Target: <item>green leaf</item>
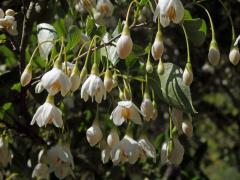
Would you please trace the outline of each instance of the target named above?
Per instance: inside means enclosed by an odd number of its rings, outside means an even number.
[[[164,74],[159,76],[160,82],[161,93],[160,95],[163,100],[170,105],[177,108],[189,113],[197,113],[192,104],[191,94],[189,86],[184,85],[182,81],[182,78],[183,70],[179,67],[171,63],[164,63]]]
[[[94,23],[95,25],[94,20],[91,16],[88,16],[86,22],[86,32],[88,36],[90,35],[94,28]]]
[[[75,47],[79,42],[81,39],[81,33],[80,29],[76,26],[72,26],[69,28],[68,35],[68,40],[67,49],[71,49]]]
[[[190,40],[193,44],[195,46],[201,46],[204,42],[206,38],[207,32],[207,28],[205,20],[200,18],[197,18],[193,19],[185,19],[184,21],[184,25],[186,29],[186,31]]]

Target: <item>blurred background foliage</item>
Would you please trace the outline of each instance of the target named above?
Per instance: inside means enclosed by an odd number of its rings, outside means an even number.
[[[64,114],[65,129],[60,130],[50,126],[41,129],[35,126],[30,126],[31,118],[37,107],[45,101],[46,93],[34,94],[34,85],[29,86],[25,96],[21,92],[26,90],[19,85],[20,76],[19,71],[19,65],[22,57],[17,49],[12,48],[11,40],[17,43],[21,37],[21,30],[23,18],[24,4],[28,4],[30,0],[1,0],[0,5],[2,9],[10,8],[18,12],[17,17],[19,36],[12,38],[0,33],[0,50],[0,133],[8,137],[9,145],[14,155],[11,165],[4,169],[6,176],[10,179],[30,179],[32,171],[37,161],[37,154],[43,148],[48,148],[56,143],[61,138],[65,138],[64,133],[70,133],[71,148],[76,166],[74,172],[77,179],[187,179],[236,180],[240,179],[240,77],[240,66],[234,66],[227,60],[231,44],[231,27],[226,13],[217,0],[203,2],[212,15],[221,54],[221,64],[214,68],[208,63],[207,56],[211,35],[207,17],[202,9],[191,5],[192,1],[184,0],[185,8],[190,11],[193,18],[205,18],[207,37],[201,46],[195,46],[194,41],[190,44],[194,79],[191,89],[193,104],[198,113],[193,115],[194,135],[190,140],[185,137],[180,138],[185,148],[184,160],[179,167],[167,166],[161,166],[159,155],[162,142],[164,141],[168,125],[168,105],[159,99],[157,102],[159,114],[157,120],[150,123],[146,126],[149,137],[156,147],[158,156],[156,163],[150,159],[145,162],[140,161],[133,165],[126,164],[119,166],[113,166],[111,162],[104,165],[101,161],[101,151],[95,147],[91,148],[86,140],[85,134],[88,127],[90,127],[95,115],[96,104],[90,102],[84,103],[80,96],[79,91],[65,98],[58,97],[57,105],[63,110]],[[39,11],[35,8],[29,21],[24,56],[27,62],[37,44],[37,37],[36,24],[44,22],[51,24],[56,28],[58,36],[64,36],[70,43],[67,57],[70,61],[76,55],[72,47],[79,43],[76,39],[81,39],[80,32],[86,33],[91,37],[95,34],[104,35],[106,31],[112,33],[117,25],[118,20],[124,19],[129,2],[122,1],[111,1],[115,6],[114,12],[115,22],[106,26],[95,26],[93,20],[85,14],[80,14],[75,8],[76,1],[55,0],[38,0]],[[116,64],[117,68],[125,72],[129,71],[131,75],[141,75],[144,71],[144,64],[147,58],[144,50],[148,43],[153,41],[157,26],[148,18],[147,27],[137,28],[131,33],[134,43],[134,53],[125,61],[120,61]],[[165,48],[163,58],[164,62],[171,62],[183,68],[186,62],[186,52],[184,35],[180,27],[175,24],[163,29]],[[109,115],[115,106],[118,98],[118,90],[114,90],[100,106],[100,122],[106,138],[113,124],[109,119]],[[240,2],[236,0],[223,1],[232,15],[237,35],[240,31]],[[38,77],[42,75],[45,65],[45,60],[38,56],[34,58],[34,76]],[[134,102],[139,106],[142,100],[142,95],[139,91],[140,84],[133,81],[132,86]],[[69,38],[69,31],[74,31],[77,35]],[[120,127],[122,137],[126,127]],[[151,60],[156,67],[157,63]],[[54,174],[50,178],[55,179]],[[78,29],[72,30],[73,26]],[[33,83],[39,79],[35,78]]]

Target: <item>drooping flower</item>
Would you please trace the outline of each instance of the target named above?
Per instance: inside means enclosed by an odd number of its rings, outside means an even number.
[[[192,67],[190,63],[187,63],[184,70],[182,77],[183,83],[184,84],[187,86],[190,86],[192,84],[193,80],[193,76]]]
[[[3,137],[0,137],[0,158],[1,156],[0,161],[0,167],[6,167],[10,162],[11,164],[12,155],[11,151],[9,149],[8,144]]]
[[[150,98],[148,97],[150,96],[146,96],[146,98],[144,95],[144,98],[141,104],[141,107],[140,108],[145,120],[148,121],[151,119],[153,119],[153,114],[154,116],[153,112],[154,114],[154,109],[153,104]]]
[[[32,178],[36,177],[38,179],[49,179],[49,170],[47,166],[47,165],[40,163],[38,163],[35,167],[32,173]]]
[[[96,8],[98,12],[100,12],[102,16],[112,16],[114,8],[113,3],[112,5],[111,1],[107,0],[98,0]]]
[[[141,152],[141,157],[142,159],[146,159],[146,157],[150,157],[151,158],[156,159],[156,150],[152,143],[149,140],[146,135],[141,135],[138,141],[138,142],[140,146],[142,151]]]
[[[113,121],[116,126],[120,126],[124,121],[130,120],[137,124],[142,124],[141,115],[140,117],[141,112],[135,104],[131,101],[120,101],[119,103],[118,101],[118,106],[115,108],[111,114],[110,119],[113,119]]]
[[[153,18],[154,22],[156,22],[157,17],[160,16],[160,21],[163,27],[165,27],[169,25],[171,20],[173,23],[178,24],[183,20],[184,14],[184,8],[182,3],[181,0],[159,0],[158,4],[157,5],[156,9],[154,13],[154,17]]]
[[[91,127],[87,130],[86,135],[87,140],[90,145],[90,146],[94,146],[98,143],[99,143],[103,136],[102,132],[99,125],[97,118],[96,121],[95,119]]]
[[[117,51],[118,56],[122,59],[123,59],[127,58],[132,51],[133,44],[130,34],[129,28],[127,24],[125,24],[125,25],[120,38],[118,40],[116,45]]]
[[[171,146],[169,142],[164,142],[162,146],[161,153],[161,160],[162,164],[164,164],[169,163],[177,166],[182,162],[184,153],[184,148],[179,141],[177,137],[174,137],[172,141],[172,149],[170,149],[170,145]]]
[[[66,176],[70,174],[73,175],[72,169],[74,169],[74,164],[73,157],[71,153],[70,148],[68,144],[60,145],[62,144],[57,144],[49,150],[48,149],[47,155],[47,159],[48,163],[50,166],[50,171],[54,171],[55,175],[59,178],[62,179],[66,177]]]
[[[192,122],[190,120],[186,120],[182,122],[182,130],[185,135],[188,135],[186,136],[190,138],[191,136],[192,138],[193,133],[193,129]]]
[[[53,123],[57,128],[62,127],[63,123],[62,117],[62,113],[60,109],[59,109],[54,105],[54,101],[52,96],[48,96],[48,97],[45,103],[38,108],[32,119],[31,124],[32,125],[36,122],[40,128],[41,127],[46,126],[47,124],[51,124]]]
[[[119,136],[116,128],[112,128],[110,133],[107,138],[107,142],[108,146],[112,148],[113,147],[117,144],[118,144],[120,140],[119,141]]]
[[[51,70],[44,74],[42,78],[41,77],[42,86],[47,90],[49,94],[54,95],[61,91],[61,95],[64,96],[68,93],[71,87],[71,83],[67,75],[60,69],[56,67],[53,67]]]
[[[126,134],[122,140],[112,148],[111,153],[111,158],[114,165],[121,163],[129,162],[130,164],[134,164],[138,159],[141,153],[141,150],[139,145],[137,141],[134,140],[131,136],[131,135]]]
[[[70,78],[71,86],[71,91],[73,92],[77,90],[80,86],[81,81],[80,80],[80,72],[78,68],[78,64],[76,63],[73,70],[72,71],[69,80]]]
[[[103,98],[106,99],[106,90],[104,86],[104,84],[102,80],[97,74],[99,74],[93,69],[96,68],[94,64],[92,70],[92,71],[90,75],[83,84],[81,90],[81,98],[83,98],[85,102],[88,100],[89,96],[92,97],[92,102],[95,98],[95,101],[100,104]]]
[[[110,92],[112,90],[113,86],[114,81],[113,83],[112,73],[108,68],[105,73],[104,82],[104,86],[107,92]]]

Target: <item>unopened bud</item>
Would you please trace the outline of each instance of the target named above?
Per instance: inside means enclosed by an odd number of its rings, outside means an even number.
[[[84,66],[80,74],[80,84],[83,83],[84,80],[87,75],[88,71],[87,73],[87,68]]]
[[[208,58],[210,63],[215,66],[216,65],[218,65],[220,61],[220,54],[217,43],[215,40],[212,40],[210,44],[210,46],[208,54]]]
[[[153,71],[153,67],[150,61],[150,59],[148,59],[146,65],[146,72],[148,73],[152,73]]]
[[[117,131],[116,128],[112,128],[114,129],[111,129],[111,131],[107,138],[107,142],[109,146],[109,147],[113,148],[115,145],[119,143],[119,136]]]
[[[192,68],[190,63],[187,63],[184,70],[182,78],[184,84],[188,86],[191,85],[192,81],[193,81],[193,77]]]
[[[160,59],[159,62],[157,69],[157,71],[158,75],[162,75],[164,72],[164,65],[162,61],[162,59]]]
[[[78,67],[78,63],[76,63],[71,74],[69,79],[71,83],[71,91],[74,92],[79,88],[81,82],[80,79],[80,73]]]
[[[164,49],[164,45],[162,39],[162,35],[160,31],[158,31],[156,35],[155,40],[152,46],[151,53],[152,51],[152,55],[154,59],[155,60],[159,60],[161,57],[163,53]]]
[[[127,58],[132,51],[133,44],[130,34],[129,28],[127,24],[125,24],[125,25],[120,38],[118,40],[116,45],[117,51],[118,56],[122,59],[123,59]]]
[[[30,62],[25,68],[21,76],[20,83],[21,81],[21,84],[23,87],[29,84],[32,78],[32,66]]]
[[[112,72],[108,69],[107,69],[105,73],[104,82],[104,86],[107,92],[110,92],[112,90],[113,86]]]
[[[240,59],[240,55],[239,48],[237,47],[233,47],[230,52],[229,54],[229,58],[230,62],[234,65],[237,65],[239,63]]]
[[[192,122],[188,120],[187,121],[183,121],[182,124],[182,130],[185,135],[188,135],[186,136],[190,138],[191,136],[192,138],[193,130]]]

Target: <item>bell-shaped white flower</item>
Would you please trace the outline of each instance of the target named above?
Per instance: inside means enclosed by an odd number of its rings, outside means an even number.
[[[145,96],[144,94],[144,98],[141,104],[141,107],[140,108],[145,120],[148,121],[151,119],[153,119],[153,115],[154,115],[153,113],[154,109],[153,104],[150,98],[149,99],[149,95]]]
[[[193,133],[193,129],[192,122],[190,120],[186,120],[182,122],[182,130],[185,135],[188,135],[186,136],[190,138],[191,136],[192,138]]]
[[[156,159],[156,150],[152,143],[149,140],[146,135],[141,135],[141,136],[138,141],[138,142],[140,146],[142,151],[141,152],[141,157],[142,159],[146,159],[146,157],[150,157],[151,158]]]
[[[50,41],[53,41],[56,37],[56,32],[55,28],[51,25],[46,23],[42,23],[40,24],[37,25],[38,36],[37,34],[38,40],[38,44],[41,44],[39,49],[41,57],[45,58],[47,61],[48,57],[49,53],[50,53],[53,46],[53,43]],[[45,42],[48,41],[50,42]]]
[[[111,158],[114,165],[116,165],[120,163],[120,162],[124,163],[125,162],[129,162],[130,164],[134,164],[138,159],[141,153],[141,149],[137,141],[134,140],[131,136],[131,135],[126,134],[122,140],[116,145],[112,148],[111,153]]]
[[[8,147],[8,143],[1,137],[0,138],[0,158],[1,156],[0,161],[0,167],[6,167],[10,162],[11,164],[12,154]]]
[[[131,38],[129,29],[127,24],[125,24],[123,31],[120,37],[117,42],[116,47],[118,56],[122,59],[126,59],[132,51],[133,43]]]
[[[86,135],[87,140],[90,145],[90,146],[94,146],[98,143],[99,143],[103,136],[102,132],[99,125],[98,120],[94,120],[94,121],[91,127],[87,130]]]
[[[102,16],[112,16],[114,8],[113,3],[112,5],[111,1],[107,0],[98,0],[96,8],[98,12],[100,12]]]
[[[68,175],[72,175],[74,177],[73,171],[72,170],[70,166],[66,163],[61,163],[63,164],[57,164],[55,168],[54,173],[57,178],[62,179],[66,178]]]
[[[41,127],[46,126],[47,124],[51,124],[53,123],[57,128],[62,127],[63,123],[62,117],[62,113],[61,110],[54,105],[54,101],[52,96],[48,96],[48,97],[45,103],[38,108],[32,119],[31,124],[32,125],[36,122],[40,128]]]
[[[69,145],[65,144],[65,145],[58,144],[50,148],[47,153],[47,159],[48,163],[50,166],[50,170],[53,171],[59,170],[57,169],[61,166],[59,165],[67,165],[73,169],[74,168],[74,164],[73,157],[71,153]]]
[[[106,99],[106,92],[103,81],[102,80],[97,74],[98,74],[96,69],[96,65],[94,63],[91,74],[90,75],[83,84],[81,90],[81,98],[83,98],[85,102],[88,100],[89,96],[92,97],[92,102],[95,98],[95,101],[100,104],[103,98]]]
[[[112,73],[108,68],[105,73],[104,82],[104,86],[107,92],[110,92],[112,90],[114,81],[113,81],[112,77]]]
[[[54,95],[61,91],[61,95],[64,96],[68,93],[71,87],[71,83],[67,75],[60,69],[56,67],[53,67],[52,70],[51,70],[44,74],[42,78],[41,77],[42,86],[47,90],[49,94]]]
[[[229,58],[230,62],[234,65],[237,65],[239,63],[240,59],[240,55],[239,48],[237,47],[233,47],[230,52],[229,54]]]
[[[40,163],[38,163],[35,167],[32,173],[32,178],[36,177],[38,179],[49,179],[49,170],[47,166],[47,165]]]
[[[116,126],[120,126],[125,121],[130,120],[137,124],[142,124],[141,115],[140,117],[141,112],[135,104],[131,101],[120,101],[119,103],[118,101],[118,106],[115,108],[111,114],[110,119],[113,119],[113,121]]]
[[[154,13],[154,17],[153,18],[154,22],[156,22],[157,17],[160,16],[160,21],[163,27],[165,27],[169,25],[171,20],[172,22],[178,24],[183,20],[184,14],[184,8],[182,3],[181,0],[159,0],[158,4],[157,5],[156,9]]]
[[[154,42],[151,49],[152,57],[153,55],[154,60],[160,60],[160,59],[162,56],[164,50],[164,46],[162,38],[162,35],[160,31],[158,31],[155,38]]]
[[[108,146],[112,148],[113,147],[117,144],[118,144],[120,140],[119,141],[119,136],[116,128],[112,128],[110,133],[107,138],[107,142]]]
[[[32,78],[32,67],[30,62],[25,68],[21,76],[20,80],[21,84],[23,87],[29,84]]]
[[[170,149],[170,143],[164,142],[162,146],[161,153],[161,160],[162,164],[164,164],[169,163],[177,166],[182,162],[184,153],[184,148],[179,141],[177,137],[174,137],[173,140],[173,146],[171,150]]]

